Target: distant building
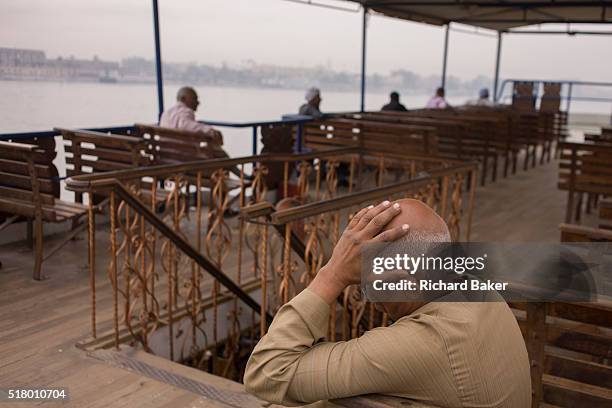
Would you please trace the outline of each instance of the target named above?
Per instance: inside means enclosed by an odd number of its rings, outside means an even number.
[[[40,66],[45,64],[46,60],[46,55],[44,51],[39,50],[35,50],[11,48],[4,48],[0,47],[0,66]]]
[[[53,59],[48,59],[44,51],[12,48],[0,48],[0,78],[11,79],[48,79],[98,81],[103,80],[107,81],[118,76],[120,67],[118,63],[100,60],[97,56],[90,60],[82,60],[72,57],[68,59],[60,57]]]

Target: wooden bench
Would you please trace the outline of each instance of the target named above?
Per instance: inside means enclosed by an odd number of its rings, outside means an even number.
[[[381,111],[355,115],[364,119],[399,124],[433,127],[436,131],[438,148],[438,156],[455,160],[478,160],[481,164],[481,184],[485,184],[491,166],[491,180],[495,181],[497,174],[497,168],[498,146],[488,136],[495,127],[490,121],[480,122],[480,126],[453,116],[444,116],[430,115],[425,112],[421,115],[409,112],[385,112]]]
[[[386,123],[379,121],[371,121],[366,119],[346,118],[340,117],[311,122],[304,125],[304,143],[308,147],[320,150],[324,149],[344,147],[360,147],[383,152],[438,156],[438,141],[434,126]]]
[[[547,303],[513,304],[518,321],[525,337],[531,362],[534,406],[544,403],[562,407],[612,407],[612,368],[610,364],[612,357],[612,304],[608,301],[597,301],[589,303],[563,302]],[[612,242],[612,231],[569,224],[561,224],[559,228],[562,242]]]
[[[434,128],[430,126],[420,126],[390,123],[345,117],[337,117],[306,123],[303,127],[303,140],[306,148],[317,150],[325,150],[335,148],[359,147],[382,153],[406,155],[434,158],[440,158],[438,150],[438,140]],[[375,169],[377,180],[381,181],[385,170],[381,167],[381,160],[368,157],[360,156],[360,167]],[[384,160],[384,168],[388,170],[394,170],[397,178],[406,171],[406,162],[391,160]],[[348,172],[348,163],[343,163],[344,172]]]
[[[599,145],[587,143],[577,143],[561,142],[559,146],[560,152],[560,167],[558,187],[559,189],[568,191],[565,223],[571,223],[575,220],[579,222],[582,209],[582,199],[584,194],[590,195],[586,210],[590,210],[590,204],[600,195],[612,195],[612,145]]]
[[[585,134],[585,142],[590,142],[595,144],[606,145],[612,145],[612,128],[602,127],[600,134],[593,134],[589,133]]]
[[[561,224],[559,227],[561,235],[561,242],[612,242],[612,231],[609,230],[572,224]]]
[[[552,303],[532,303],[512,304],[514,313],[524,336],[531,364],[533,407],[539,407],[541,403],[562,407],[609,407],[612,403],[612,368],[609,364],[612,353],[612,306],[609,302],[585,303],[558,302]]]
[[[55,128],[62,136],[65,151],[66,163],[66,173],[67,177],[101,172],[114,171],[150,165],[152,161],[145,151],[145,144],[141,139],[135,136],[96,132],[92,131]],[[75,193],[75,201],[82,203],[82,193]]]
[[[506,157],[512,157],[513,161],[512,165],[514,173],[516,169],[516,153],[522,150],[526,151],[523,166],[523,170],[536,166],[538,149],[541,153],[540,164],[546,159],[550,160],[553,141],[555,137],[554,115],[549,113],[543,113],[531,111],[515,110],[508,106],[492,107],[468,107],[452,110],[429,110],[428,114],[447,117],[453,115],[464,121],[474,121],[491,120],[495,122],[488,126],[484,131],[480,130],[481,136],[490,139],[490,143],[495,143],[500,153]],[[508,164],[504,164],[504,174],[507,173]]]
[[[608,222],[612,222],[612,199],[607,198],[609,199],[606,199],[600,200],[599,205],[599,217],[601,221]],[[609,224],[606,228],[610,228]]]
[[[155,125],[141,124],[135,124],[136,134],[145,144],[145,151],[151,158],[153,165],[168,164],[174,164],[207,159],[226,159],[230,157],[212,138],[199,132],[195,132],[161,127]],[[203,173],[202,187],[209,189],[213,186],[212,176],[212,172]],[[227,188],[231,191],[240,188],[240,181],[233,178],[228,178],[227,183]],[[240,174],[239,170],[235,167],[228,169],[238,177]],[[195,180],[195,175],[188,175],[193,179]]]
[[[43,252],[43,222],[54,222],[73,221],[73,232],[80,218],[87,213],[87,208],[81,204],[68,202],[58,199],[54,194],[58,186],[56,170],[50,166],[46,156],[45,151],[33,145],[9,142],[0,142],[0,212],[12,215],[13,222],[18,217],[24,217],[33,221],[35,241],[34,245],[35,253],[35,262],[33,274],[34,279],[38,280],[42,278],[41,270],[43,261],[54,253],[61,245],[48,252],[46,257]],[[3,229],[10,224],[6,222],[2,225]]]

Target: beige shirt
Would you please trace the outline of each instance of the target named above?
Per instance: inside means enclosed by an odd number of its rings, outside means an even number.
[[[223,138],[220,132],[217,132],[212,126],[199,122],[195,118],[195,112],[182,102],[178,101],[175,105],[163,112],[160,118],[159,125],[161,127],[184,130],[194,132],[199,132],[212,138],[211,140],[213,143],[209,146],[215,158],[225,158],[230,157],[219,147],[223,145]]]
[[[244,381],[247,390],[264,400],[285,405],[300,405],[316,401],[373,393],[392,395],[439,407],[503,407],[518,408],[531,406],[530,368],[525,345],[518,325],[506,302],[470,303],[430,303],[387,327],[376,328],[367,332],[359,338],[344,342],[321,342],[328,329],[330,306],[314,293],[306,289],[279,310],[268,332],[256,346],[247,364]]]
[[[213,128],[206,124],[198,122],[195,118],[195,112],[183,103],[179,101],[173,106],[163,112],[161,116],[159,125],[162,127],[178,129],[196,132],[209,133]]]

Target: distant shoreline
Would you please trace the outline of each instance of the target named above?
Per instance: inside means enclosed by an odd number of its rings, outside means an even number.
[[[145,80],[118,80],[114,82],[105,82],[97,80],[77,79],[64,78],[63,79],[34,77],[0,77],[0,82],[35,82],[65,84],[89,84],[112,85],[155,85],[157,81]],[[256,84],[256,85],[237,83],[189,83],[189,85],[197,87],[217,87],[222,88],[272,90],[305,91],[303,87],[290,87]],[[353,88],[341,87],[326,87],[325,91],[329,92],[348,93],[354,93],[359,91],[358,87]],[[375,88],[366,90],[368,93],[377,94],[387,94],[392,91],[408,92],[401,87],[390,89],[385,89]],[[430,95],[433,90],[416,88],[409,91],[416,95]],[[451,88],[448,90],[456,96],[465,97],[471,97],[473,94],[464,90],[457,92]],[[186,84],[175,80],[168,80],[164,79],[164,85],[170,85],[179,86]]]

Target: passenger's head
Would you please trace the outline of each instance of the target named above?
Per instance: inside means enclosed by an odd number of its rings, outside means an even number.
[[[436,95],[440,97],[444,97],[445,95],[445,91],[443,87],[440,87],[436,89]]]
[[[392,252],[397,253],[405,253],[409,254],[419,252],[429,244],[433,244],[446,242],[450,242],[451,238],[449,230],[444,220],[432,209],[421,201],[412,199],[405,199],[397,201],[401,207],[401,213],[392,220],[384,229],[392,229],[407,223],[410,227],[409,232],[397,241],[392,244]],[[396,320],[413,312],[428,302],[423,301],[413,302],[384,302],[375,304],[376,308],[386,312],[392,319]]]
[[[308,89],[305,96],[307,103],[313,106],[318,108],[322,99],[320,94],[320,90],[315,87],[311,87],[313,88]]]
[[[390,93],[390,100],[393,102],[399,102],[399,100],[400,96],[398,92],[394,91]]]
[[[181,102],[193,110],[196,111],[199,104],[198,96],[195,90],[191,87],[186,86],[179,89],[177,93],[177,101]]]
[[[479,92],[479,98],[482,99],[488,99],[489,97],[489,92],[488,88],[481,88]]]

